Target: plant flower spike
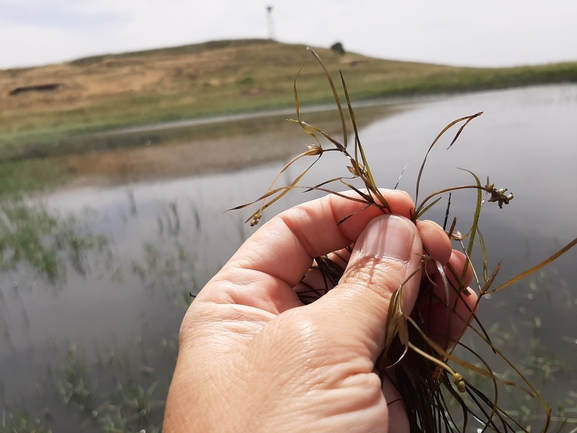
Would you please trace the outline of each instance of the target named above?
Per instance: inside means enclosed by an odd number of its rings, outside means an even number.
[[[513,193],[506,194],[507,190],[506,188],[498,189],[494,188],[493,183],[486,188],[491,189],[491,196],[488,201],[491,202],[498,202],[500,209],[503,204],[508,204],[514,197]]]

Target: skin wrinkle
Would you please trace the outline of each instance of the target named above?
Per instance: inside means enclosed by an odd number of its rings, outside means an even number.
[[[221,366],[221,370],[217,370],[216,374],[212,375],[213,380],[210,384],[218,391],[211,394],[215,395],[215,401],[210,402],[217,407],[219,407],[222,413],[221,416],[228,416],[241,421],[246,414],[238,413],[234,409],[236,406],[234,401],[231,401],[231,398],[234,394],[233,386],[239,387],[237,383],[233,384],[228,378],[230,374],[242,375],[242,373],[234,363],[229,364],[229,366]],[[236,373],[228,370],[231,366],[235,367]],[[219,419],[214,419],[214,425],[218,425]]]
[[[314,249],[308,240],[308,238],[298,231],[293,224],[291,224],[289,216],[280,215],[279,219],[289,231],[291,233],[300,249],[302,249],[305,253],[311,260],[311,264],[315,256],[311,253]],[[287,282],[288,285],[294,286],[299,282]],[[308,216],[307,212],[303,211],[299,212]]]
[[[276,251],[272,251],[266,250],[267,255],[265,256],[260,250],[254,249],[250,249],[250,256],[244,259],[237,259],[230,262],[227,268],[239,270],[238,274],[242,276],[244,273],[251,272],[255,272],[267,278],[270,277],[280,280],[284,283],[291,285],[291,283],[286,281],[282,276],[270,273],[264,273],[255,269],[254,263],[262,262],[263,260],[272,261],[278,260],[274,257],[279,253]],[[274,230],[268,230],[272,237],[276,231]],[[238,286],[242,286],[244,283],[237,283]]]
[[[216,390],[216,392],[207,393],[215,399],[209,403],[211,406],[219,408],[219,412],[213,417],[211,424],[218,425],[221,416],[231,417],[238,420],[243,420],[246,415],[245,413],[237,413],[236,415],[230,411],[236,407],[236,402],[230,401],[230,396],[234,395],[233,391],[239,391],[231,387],[246,386],[246,381],[230,381],[231,374],[240,378],[247,377],[247,372],[237,366],[247,365],[243,361],[243,354],[245,350],[238,351],[228,343],[220,342],[221,339],[231,339],[244,347],[245,344],[238,332],[238,326],[234,326],[237,330],[233,332],[225,327],[226,324],[234,324],[234,318],[230,320],[221,320],[216,323],[222,326],[224,332],[220,332],[211,327],[206,332],[207,335],[201,338],[210,338],[211,342],[209,348],[219,348],[228,347],[232,350],[218,351],[215,354],[206,352],[206,348],[200,353],[201,357],[211,359],[215,356],[222,356],[228,354],[232,362],[221,364],[219,369],[210,372],[204,377],[200,375],[201,387],[203,381],[205,388]],[[216,310],[222,310],[222,305],[215,304]],[[248,323],[243,322],[244,325],[258,325],[249,321]],[[193,370],[191,374],[196,376],[197,372],[192,365]],[[255,407],[253,412],[256,417],[258,413]],[[225,410],[220,416],[217,414]],[[229,371],[232,366],[234,371]],[[244,391],[248,394],[251,390]],[[235,337],[239,337],[238,341]],[[242,429],[238,431],[246,431]]]
[[[356,345],[359,345],[363,348],[355,347],[355,352],[365,357],[373,362],[377,357],[370,354],[375,353],[380,353],[382,349],[382,340],[384,337],[384,325],[381,337],[376,341],[370,336],[360,332],[356,337]],[[387,310],[380,307],[378,302],[367,302],[363,310],[367,313],[358,321],[363,320],[365,324],[374,320],[369,319],[374,315],[380,317],[386,317]],[[349,296],[350,302],[345,297],[341,297],[339,306],[327,314],[332,314],[336,316],[342,316],[343,313],[350,309],[350,305],[355,305],[358,303],[354,301],[353,296]],[[357,317],[347,317],[347,321],[350,325],[351,328],[357,324]],[[385,323],[380,320],[379,319],[378,324]],[[370,372],[373,368],[369,368],[366,372]],[[380,296],[375,293],[370,296]]]
[[[342,224],[335,225],[339,230],[341,234],[341,235],[346,241],[346,245],[344,246],[351,245],[354,241],[354,239],[350,239],[343,231],[342,228]],[[337,223],[339,220],[336,214],[335,209],[333,205],[333,201],[329,200],[328,206],[332,216],[333,220]]]
[[[346,235],[343,229],[343,227],[345,227],[346,222],[342,224],[337,224],[340,219],[342,219],[337,216],[335,209],[334,202],[331,200],[329,200],[328,207],[330,211],[336,227],[345,241],[345,242],[346,243],[339,248],[344,248],[354,243],[355,239],[351,239],[350,237]],[[354,219],[354,216],[350,217]]]
[[[321,391],[335,389],[353,389],[359,386],[359,383],[367,383],[366,377],[373,375],[373,364],[358,356],[353,359],[347,360],[332,360],[332,362],[322,366],[322,371],[317,372],[316,383],[312,389]],[[347,348],[343,346],[343,351]],[[373,376],[378,379],[377,375]]]
[[[315,407],[323,417],[333,417],[343,412],[343,408],[347,411],[351,411],[361,407],[369,407],[381,401],[383,396],[380,390],[380,381],[375,374],[375,380],[369,380],[360,381],[354,386],[342,389],[337,388],[320,390],[307,393],[307,398],[314,402],[318,402]],[[323,399],[317,397],[322,394]]]
[[[279,397],[286,395],[286,400],[289,406],[291,403],[289,397],[294,388],[288,386],[284,387],[278,385],[278,383],[269,381],[268,386],[261,386],[257,388],[253,388],[247,389],[248,395],[254,396],[258,396],[258,405],[252,403],[250,399],[246,401],[241,418],[247,420],[246,428],[238,431],[271,431],[269,430],[261,430],[257,429],[253,420],[257,420],[258,426],[264,426],[269,423],[275,424],[278,423],[278,419],[283,413],[286,406],[279,403]]]
[[[330,356],[323,352],[314,351],[310,352],[316,359],[309,357],[307,365],[313,367],[317,370],[312,377],[314,380],[310,382],[315,382],[315,388],[320,389],[329,389],[335,385],[343,382],[351,375],[372,373],[373,365],[364,357],[356,355],[352,357],[346,352],[352,349],[348,345],[342,344],[341,351],[337,354],[331,353]],[[308,381],[305,377],[304,382]]]
[[[333,250],[344,248],[352,244],[355,240],[347,235],[343,229],[347,226],[346,222],[342,224],[336,224],[343,218],[338,216],[335,210],[335,206],[331,195],[327,203],[321,202],[319,207],[324,208],[329,210],[334,222],[334,226],[330,225],[323,229],[332,231],[328,235],[324,232],[320,234],[338,244],[339,245],[330,248],[330,251],[317,251],[315,249],[309,241],[307,235],[294,228],[294,225],[290,222],[293,220],[303,219],[300,215],[306,215],[307,219],[316,219],[311,213],[323,213],[323,209],[317,211],[313,208],[309,209],[301,207],[297,207],[279,215],[278,218],[283,221],[285,225],[295,237],[311,260],[320,255],[328,253]],[[335,241],[334,233],[338,233],[338,241]],[[298,225],[306,226],[301,220]],[[291,213],[297,214],[296,219]],[[318,239],[315,239],[315,242],[319,243]],[[314,234],[318,237],[319,233]]]
[[[211,325],[221,323],[233,323],[238,322],[243,323],[248,322],[257,325],[261,323],[266,323],[278,316],[277,315],[253,306],[242,304],[231,304],[225,305],[215,302],[207,302],[205,301],[200,312],[193,311],[199,323],[205,323],[204,317],[210,317],[211,321]],[[255,320],[258,316],[262,318],[259,321]],[[221,316],[225,316],[224,320]]]
[[[193,367],[188,373],[193,376],[196,376],[199,381],[198,387],[208,390],[213,390],[217,392],[205,392],[201,395],[195,393],[195,389],[187,389],[184,393],[179,396],[179,400],[186,401],[195,401],[200,398],[201,402],[204,396],[208,396],[208,400],[210,405],[216,408],[221,408],[234,407],[233,402],[228,401],[227,398],[230,394],[230,384],[224,380],[227,376],[225,371],[218,371],[209,372],[205,376],[197,374]],[[187,423],[181,425],[188,425],[193,426],[199,422],[198,415],[192,411],[189,418],[189,413],[183,414]],[[218,412],[216,413],[213,412],[208,414],[203,414],[204,417],[212,415],[210,424],[218,425],[219,419]],[[229,417],[232,414],[228,413]]]
[[[450,258],[452,253],[451,246],[451,242],[447,235],[442,237],[435,237],[435,244],[427,247],[430,251],[441,264],[446,264]],[[431,221],[426,220],[422,221],[418,220],[416,224],[421,237],[422,238],[426,239],[433,236],[436,231],[437,225]],[[434,262],[431,271],[435,271]]]
[[[191,341],[201,341],[207,339],[211,341],[209,346],[211,355],[221,357],[228,354],[237,355],[238,348],[242,348],[246,343],[246,339],[251,340],[262,331],[263,325],[269,322],[275,316],[264,317],[263,312],[256,308],[241,306],[237,306],[237,314],[226,317],[231,310],[225,312],[225,318],[219,318],[220,313],[214,313],[222,309],[220,304],[213,304],[212,315],[211,326],[194,326],[194,323],[187,329],[182,329],[180,335],[180,351],[194,353],[196,348]],[[209,356],[206,349],[202,352],[202,356]],[[257,315],[263,316],[260,321],[256,320]],[[189,334],[193,334],[194,340],[190,338]],[[251,311],[241,311],[247,309]],[[229,343],[232,339],[233,343]]]
[[[270,312],[275,314],[279,313],[277,306],[280,300],[285,299],[281,295],[286,293],[283,289],[279,289],[287,284],[279,278],[271,275],[270,278],[262,272],[250,269],[243,273],[251,276],[250,280],[242,282],[236,285],[235,290],[231,295],[233,303],[241,305],[250,305]],[[272,286],[273,281],[277,289],[268,291],[269,296],[264,300],[258,295],[265,280]]]
[[[341,398],[329,407],[329,411],[325,412],[323,417],[318,420],[316,424],[324,431],[335,431],[335,425],[348,425],[347,433],[356,432],[383,432],[387,430],[389,409],[387,406],[379,387],[372,387],[370,394],[365,387],[358,393]],[[370,421],[364,421],[378,417],[382,420],[376,430]],[[363,414],[354,417],[354,424],[347,419],[351,418],[352,411]],[[393,433],[396,430],[389,430]],[[371,413],[376,413],[376,415],[371,415]],[[338,408],[342,411],[337,412]],[[369,426],[373,429],[368,430]]]
[[[372,372],[372,365],[367,362],[365,368],[360,368],[358,365],[361,360],[358,357],[345,363],[336,357],[328,358],[321,353],[320,357],[324,362],[319,364],[318,359],[313,363],[311,371],[315,371],[310,378],[297,376],[296,378],[291,376],[290,371],[281,370],[272,372],[267,370],[267,375],[272,373],[273,380],[278,383],[281,389],[287,389],[303,382],[313,382],[319,385],[314,389],[330,389],[343,380],[346,376],[352,372],[355,374],[360,370],[364,370],[363,373]],[[298,328],[293,330],[289,333],[292,338],[283,346],[282,351],[292,352],[294,347],[299,349],[298,351],[304,355],[296,362],[301,364],[309,362],[319,356],[318,351],[318,343],[315,341],[318,334],[314,329],[319,325],[314,321],[310,324],[306,321],[301,321],[291,326]],[[286,358],[286,354],[275,351],[275,353],[281,360]],[[266,365],[268,370],[271,366],[276,364],[268,359]],[[340,353],[345,354],[349,351],[343,346]],[[273,341],[266,341],[262,344],[271,344],[274,348],[274,338]],[[255,360],[248,359],[249,362],[254,365]],[[278,364],[286,368],[282,362]],[[342,379],[335,376],[335,375],[344,377]],[[279,382],[279,378],[284,380]]]
[[[290,417],[280,424],[284,427],[283,431],[293,431],[299,429],[311,422],[320,423],[324,420],[331,417],[338,417],[342,410],[350,410],[357,409],[373,403],[375,399],[382,400],[383,398],[380,389],[380,381],[374,374],[375,380],[375,386],[368,386],[368,382],[364,381],[357,386],[344,390],[334,389],[328,391],[333,397],[318,399],[314,390],[309,391],[306,397],[306,401],[310,401],[310,405],[314,405],[317,410],[317,415],[311,420],[310,414],[303,414],[306,409],[307,403],[304,404],[300,403],[289,409]],[[262,410],[258,413],[259,417],[268,412],[273,420],[274,424],[279,425],[278,418],[274,419],[276,413],[273,408],[268,408],[268,411]],[[285,392],[289,398],[291,394],[290,387],[283,387],[280,391],[281,394]],[[322,394],[327,396],[327,390],[324,390]],[[286,407],[282,412],[287,412]],[[330,422],[331,426],[334,421]],[[294,429],[290,427],[293,425]],[[355,431],[355,429],[348,431]]]
[[[274,351],[274,356],[283,359],[287,355],[293,353],[296,347],[300,353],[296,363],[297,364],[307,361],[311,353],[316,357],[317,347],[318,324],[313,318],[303,318],[295,320],[289,310],[284,317],[279,317],[268,324],[266,331],[257,337],[251,348],[257,351],[262,347],[279,347],[279,349]],[[255,359],[256,363],[261,360]]]
[[[281,279],[250,268],[235,267],[237,262],[231,264],[222,271],[223,275],[222,281],[215,279],[210,283],[215,284],[222,284],[226,283],[227,288],[228,302],[218,302],[226,305],[232,303],[242,305],[248,305],[268,311],[275,314],[278,314],[283,311],[278,311],[277,306],[286,303],[293,307],[302,305],[298,298],[289,291],[286,290],[286,283]],[[260,292],[266,287],[272,287],[271,278],[276,286],[276,290],[269,290],[263,294],[268,296],[260,296]],[[241,282],[232,283],[236,280]],[[262,300],[266,298],[266,302]]]
[[[364,284],[369,287],[372,291],[386,300],[387,307],[389,305],[393,292],[383,292],[376,290],[382,287],[393,287],[397,288],[404,282],[410,267],[411,262],[404,262],[395,258],[387,258],[386,263],[381,260],[371,259],[377,263],[370,267],[371,272],[365,272],[355,273],[356,284]],[[415,290],[411,290],[407,289],[403,289],[403,295],[401,301],[401,307],[403,311],[408,311],[412,310],[417,294]],[[415,285],[420,279],[420,275],[416,273],[411,279],[411,286]],[[406,276],[400,281],[394,281],[390,279],[391,275],[397,276],[401,275]],[[365,264],[361,265],[365,269],[369,268],[368,262],[371,258],[366,258]],[[395,268],[393,272],[387,269],[391,268]],[[387,313],[384,320],[387,321]],[[375,284],[376,280],[380,284]]]
[[[270,243],[270,237],[279,237],[286,238],[286,233],[281,229],[286,228],[292,236],[291,242],[285,241],[285,244],[289,243],[297,246],[301,250],[305,251],[307,255],[310,259],[310,263],[298,264],[306,270],[312,263],[313,259],[303,246],[302,241],[281,214],[270,221],[262,228],[265,229],[265,240]],[[243,260],[239,260],[234,257],[229,264],[233,267],[237,267],[243,270],[254,270],[254,264],[264,262],[274,262],[273,257],[278,252],[265,249],[268,255],[264,256],[259,250],[253,248],[247,252],[251,255]],[[296,277],[290,278],[280,275],[276,272],[267,272],[264,276],[273,277],[282,281],[291,287],[297,284],[300,280],[296,281]],[[274,270],[282,270],[284,267],[279,267]],[[281,228],[275,226],[281,222]],[[295,258],[301,254],[294,254]],[[294,249],[294,246],[289,247]],[[244,256],[247,256],[246,251]]]

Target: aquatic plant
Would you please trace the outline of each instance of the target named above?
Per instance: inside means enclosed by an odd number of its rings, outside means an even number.
[[[168,386],[157,381],[152,382],[146,389],[142,383],[144,378],[139,378],[141,382],[136,382],[130,371],[130,365],[120,362],[115,366],[108,364],[100,371],[106,374],[99,380],[90,373],[88,364],[74,346],[70,346],[66,359],[61,368],[60,374],[61,378],[56,385],[63,404],[76,411],[82,420],[82,429],[89,431],[116,432],[129,432],[145,430],[152,432],[160,431],[159,423],[162,418],[162,412],[165,402],[155,398],[155,394],[166,394],[164,389],[159,393],[157,389],[160,385],[161,389]],[[101,382],[108,384],[108,388],[104,390]],[[146,355],[142,360],[146,363]]]
[[[9,412],[3,412],[0,421],[0,433],[52,433],[52,430],[43,426],[41,420],[37,418],[33,419],[29,417],[27,413],[17,414]]]
[[[445,134],[453,128],[458,128],[448,148],[452,147],[468,124],[483,113],[479,112],[452,121],[442,129],[427,150],[418,174],[414,199],[416,204],[411,216],[414,223],[447,196],[447,203],[443,227],[466,256],[463,274],[450,269],[446,272],[441,264],[436,263],[441,282],[427,277],[427,264],[434,260],[426,251],[422,260],[423,280],[417,306],[411,315],[402,310],[400,301],[404,283],[393,294],[389,309],[383,351],[377,363],[379,374],[394,383],[404,401],[412,432],[465,432],[472,428],[478,431],[532,431],[532,419],[522,417],[502,406],[500,398],[501,387],[513,389],[527,397],[538,400],[543,407],[542,432],[550,428],[551,410],[521,369],[508,359],[493,342],[476,314],[480,302],[486,297],[508,287],[545,266],[576,245],[577,238],[545,260],[497,287],[492,287],[501,267],[501,262],[491,272],[488,266],[487,251],[479,226],[480,213],[485,203],[494,202],[501,208],[514,199],[513,193],[488,181],[483,184],[477,175],[467,170],[474,180],[471,184],[444,188],[431,194],[419,201],[422,176],[429,154]],[[253,226],[259,223],[265,210],[293,190],[318,191],[334,194],[346,199],[364,203],[365,209],[372,206],[386,214],[390,212],[389,206],[376,184],[360,140],[355,115],[342,71],[339,76],[354,138],[352,150],[348,142],[347,121],[337,88],[319,55],[311,51],[325,72],[340,118],[343,140],[338,140],[319,128],[301,120],[296,78],[294,82],[295,122],[314,140],[314,144],[307,144],[307,150],[287,163],[273,180],[266,193],[255,201],[230,209],[239,210],[258,203],[258,209],[246,220]],[[446,309],[448,317],[455,317],[463,322],[480,343],[488,347],[498,360],[498,368],[508,367],[508,376],[498,374],[477,348],[458,341],[439,343],[431,333],[431,324],[419,313],[433,307]],[[337,284],[346,266],[346,260],[339,252],[315,258],[311,272],[321,272],[322,287],[314,287],[304,281],[300,283],[308,289],[298,293],[304,303],[313,302]],[[337,152],[345,158],[349,176],[338,176],[312,186],[303,186],[301,182],[321,157],[329,152]],[[453,218],[449,226],[451,192],[469,189],[477,195],[472,224],[467,231],[457,230],[457,219]],[[457,304],[468,305],[463,300],[468,294],[465,282],[466,269],[471,268],[478,299],[475,306],[463,314],[456,311]],[[280,176],[296,163],[305,158],[313,158],[312,162],[286,186],[276,186]],[[331,188],[336,185],[356,191],[356,196],[347,196]],[[479,253],[483,269],[478,272],[471,261]],[[342,223],[354,215],[349,215],[337,223]],[[321,139],[329,143],[323,146]]]
[[[26,266],[38,277],[53,285],[65,282],[68,264],[79,275],[84,275],[92,268],[88,253],[95,253],[95,263],[102,261],[107,266],[112,260],[112,251],[110,247],[110,239],[105,235],[91,233],[82,219],[74,216],[62,216],[40,205],[29,204],[20,198],[6,198],[0,201],[0,271],[11,271],[22,265]]]

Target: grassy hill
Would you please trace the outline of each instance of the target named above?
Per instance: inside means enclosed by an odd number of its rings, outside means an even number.
[[[293,104],[293,82],[300,67],[304,65],[298,80],[300,104],[315,104],[331,101],[331,93],[321,68],[303,45],[291,45],[268,40],[233,40],[130,53],[89,57],[65,63],[33,68],[0,70],[0,160],[24,158],[34,153],[33,149],[42,146],[47,149],[53,144],[76,136],[114,128],[205,116],[288,107]],[[352,100],[393,96],[448,92],[458,92],[567,81],[577,82],[577,62],[527,67],[505,68],[468,68],[377,59],[351,53],[340,55],[328,49],[316,48],[331,72],[343,71]]]

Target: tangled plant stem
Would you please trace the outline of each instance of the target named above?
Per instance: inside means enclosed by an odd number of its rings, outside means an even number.
[[[401,310],[401,293],[406,280],[393,294],[389,307],[383,351],[377,364],[380,375],[391,380],[398,390],[405,404],[412,432],[466,432],[471,418],[480,421],[486,430],[503,432],[530,431],[531,426],[524,426],[499,405],[499,384],[515,387],[515,382],[498,377],[479,353],[459,341],[447,341],[443,348],[426,333],[431,324],[416,310],[409,315]],[[449,193],[445,222],[446,226],[450,210],[450,193],[459,190],[476,190],[477,197],[473,221],[466,235],[456,230],[456,217],[447,233],[450,239],[459,241],[466,258],[463,273],[459,274],[449,267],[449,277],[440,263],[436,262],[445,295],[444,301],[423,287],[436,285],[426,274],[426,264],[433,259],[426,253],[421,268],[429,284],[422,285],[417,302],[426,307],[435,304],[446,309],[448,317],[456,317],[509,366],[528,390],[521,387],[526,393],[541,402],[545,413],[543,431],[548,431],[551,411],[536,390],[518,368],[495,347],[476,314],[479,303],[484,296],[502,289],[542,268],[577,244],[577,238],[547,259],[495,289],[491,287],[501,267],[500,262],[491,273],[487,265],[487,252],[478,224],[482,207],[485,202],[495,202],[501,208],[515,197],[505,188],[498,188],[488,180],[484,186],[475,174],[467,170],[474,178],[475,184],[450,187],[439,190],[418,201],[422,175],[426,165],[428,155],[444,134],[456,125],[460,125],[448,148],[453,145],[470,122],[483,113],[479,112],[452,121],[439,133],[427,150],[417,177],[415,199],[416,206],[411,216],[414,223]],[[246,220],[253,226],[258,224],[265,210],[295,188],[325,192],[365,204],[364,209],[375,206],[384,214],[390,213],[390,208],[375,182],[359,136],[354,112],[342,72],[340,78],[354,135],[354,151],[349,151],[347,125],[336,86],[320,57],[311,50],[326,74],[341,119],[342,143],[318,128],[303,121],[300,116],[296,78],[294,84],[294,98],[297,118],[289,121],[296,122],[315,143],[307,145],[308,150],[289,161],[279,172],[264,195],[255,201],[230,209],[238,210],[260,202],[259,208]],[[324,286],[313,287],[305,282],[300,283],[308,290],[298,293],[304,303],[313,302],[337,284],[346,267],[346,260],[338,252],[316,258],[310,271],[320,272]],[[335,177],[313,186],[302,186],[300,182],[326,152],[338,152],[345,157],[350,177]],[[465,280],[468,268],[472,271],[478,292],[477,302],[463,317],[454,309],[459,302],[467,306],[463,298],[469,295]],[[306,157],[314,157],[313,162],[287,186],[275,187],[281,174],[298,161]],[[463,376],[473,374],[489,379],[491,390],[490,397]],[[483,259],[483,274],[478,275],[471,261],[478,238]],[[473,356],[476,361],[471,364],[453,354],[456,347],[460,347]],[[357,196],[346,196],[328,187],[336,183],[355,191]],[[329,147],[322,147],[319,136],[327,140]],[[354,215],[349,215],[337,223],[342,223]],[[362,187],[353,186],[354,181],[360,182]]]

